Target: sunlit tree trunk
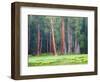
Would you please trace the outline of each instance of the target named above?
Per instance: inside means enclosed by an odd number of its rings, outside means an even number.
[[[71,19],[69,17],[68,19],[67,27],[68,35],[68,53],[72,53],[72,29],[69,23],[70,23]]]
[[[65,36],[65,31],[64,27],[65,29],[64,22],[64,17],[62,17],[61,20],[61,54],[66,54],[66,49]]]
[[[56,51],[56,47],[54,34],[54,18],[52,16],[50,21],[51,23],[51,42],[52,40],[51,44],[52,43],[53,55],[57,56],[55,55],[57,55]]]

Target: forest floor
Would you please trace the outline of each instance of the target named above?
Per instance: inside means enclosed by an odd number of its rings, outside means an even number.
[[[49,66],[54,65],[52,66],[57,65],[67,65],[80,64],[87,64],[88,62],[88,55],[86,54],[81,54],[75,55],[77,54],[67,55],[60,55],[56,56],[48,55],[50,56],[46,55],[42,54],[44,55],[36,56],[29,55],[28,60],[28,66]]]

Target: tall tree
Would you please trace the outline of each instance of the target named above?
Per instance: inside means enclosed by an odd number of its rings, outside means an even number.
[[[51,21],[50,19],[51,25],[51,39],[52,43],[51,41],[52,45],[53,53],[56,57],[57,53],[56,52],[56,47],[54,34],[54,17],[51,17]]]
[[[66,54],[66,49],[65,36],[65,30],[64,27],[65,29],[64,21],[64,17],[61,17],[61,54]]]
[[[67,20],[67,25],[68,37],[68,53],[72,53],[72,28],[70,24],[71,20],[71,18],[69,16]]]
[[[41,54],[40,53],[40,25],[38,23],[37,28],[37,55]]]
[[[75,18],[75,46],[74,51],[77,55],[78,54],[80,53],[80,49],[79,38],[78,38],[80,34],[81,21],[81,18]]]

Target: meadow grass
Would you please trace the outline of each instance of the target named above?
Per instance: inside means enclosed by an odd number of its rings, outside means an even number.
[[[75,54],[73,54],[67,55],[69,54],[65,55],[62,55],[54,56],[50,54],[49,55],[45,54],[43,54],[39,56],[35,56],[29,55],[28,58],[28,66],[50,66],[54,65],[52,66],[57,65],[66,65],[79,64],[87,64],[88,62],[88,55],[86,54],[77,54],[79,55]]]

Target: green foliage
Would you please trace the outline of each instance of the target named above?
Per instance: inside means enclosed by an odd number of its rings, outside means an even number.
[[[66,55],[52,56],[52,54],[46,53],[44,54],[39,55],[41,56],[35,56],[29,55],[28,60],[28,66],[47,66],[51,65],[49,66],[56,65],[63,65],[76,64],[87,64],[88,63],[88,59],[87,61],[88,57],[87,54],[74,54]]]

